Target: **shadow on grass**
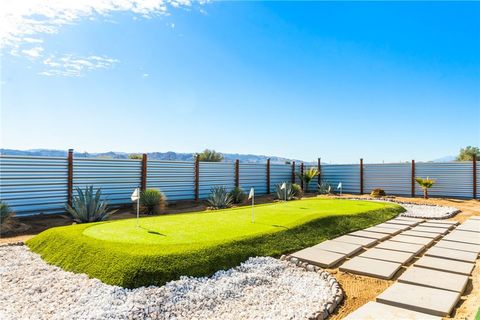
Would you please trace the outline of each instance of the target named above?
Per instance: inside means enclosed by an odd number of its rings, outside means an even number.
[[[166,236],[168,235],[158,232],[159,231],[150,230],[141,226],[138,227],[140,228],[147,231],[150,235],[151,234],[162,236]]]

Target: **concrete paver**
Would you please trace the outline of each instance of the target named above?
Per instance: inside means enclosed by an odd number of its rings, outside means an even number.
[[[411,221],[417,222],[421,223],[419,222],[423,222],[426,220],[422,218],[403,217],[401,216],[394,218],[398,220]]]
[[[400,233],[402,230],[387,228],[380,227],[376,226],[373,226],[363,230],[365,231],[382,233],[393,235]]]
[[[476,264],[440,258],[428,256],[425,256],[414,262],[414,266],[422,267],[424,268],[455,273],[460,274],[466,275],[470,275],[475,265]]]
[[[399,242],[388,240],[386,241],[381,243],[375,246],[375,248],[391,250],[406,252],[409,252],[415,254],[415,255],[421,252],[425,247],[424,245],[415,244]]]
[[[434,240],[430,238],[412,236],[408,235],[403,235],[402,233],[400,234],[395,236],[390,239],[391,241],[395,241],[409,243],[420,244],[428,247],[429,246],[434,242]]]
[[[376,226],[377,227],[392,229],[400,230],[401,231],[406,230],[410,228],[409,226],[394,224],[386,222],[384,223],[382,223]]]
[[[473,244],[480,245],[480,238],[477,234],[465,231],[460,231],[454,230],[449,234],[444,237],[445,240],[455,241],[460,242]]]
[[[475,232],[479,234],[480,236],[480,225],[477,225],[464,223],[456,228],[456,230],[466,231]]]
[[[321,249],[327,251],[339,253],[344,254],[348,256],[350,256],[358,252],[362,249],[361,245],[352,244],[328,240],[323,242],[312,247],[312,248]]]
[[[324,268],[330,268],[346,258],[346,255],[314,248],[310,247],[291,254],[291,256],[298,258],[302,260],[321,267]]]
[[[450,229],[454,228],[454,226],[449,224],[443,224],[435,223],[426,222],[419,224],[419,226],[424,227],[442,228],[443,229]]]
[[[422,312],[437,316],[448,316],[460,298],[460,293],[444,290],[402,283],[396,283],[388,288],[376,298],[377,302],[383,303],[415,311]]]
[[[360,230],[358,231],[352,232],[347,235],[361,237],[366,238],[370,238],[382,241],[390,237],[390,235],[382,233]]]
[[[413,267],[407,269],[398,279],[399,282],[413,284],[430,287],[462,293],[465,289],[469,279],[470,278],[466,275],[453,274],[453,273],[423,268],[413,266]]]
[[[478,254],[471,252],[464,251],[453,249],[444,248],[438,247],[433,247],[426,251],[425,255],[428,256],[443,258],[453,260],[476,263],[475,262],[477,258]]]
[[[476,220],[476,221],[480,221],[480,216],[474,216],[470,217],[467,221]]]
[[[443,224],[450,225],[454,226],[459,224],[460,223],[456,221],[446,220],[440,220],[430,219],[432,220],[427,220],[424,222],[439,224]]]
[[[355,236],[345,235],[332,239],[332,241],[344,242],[347,243],[357,244],[365,247],[369,247],[379,242],[378,241],[378,240],[370,238],[359,237]]]
[[[439,234],[444,234],[448,232],[448,230],[446,229],[430,227],[423,227],[420,225],[411,229],[411,230],[416,231],[427,232]]]
[[[371,301],[361,307],[352,313],[351,313],[344,318],[344,320],[376,320],[380,319],[385,320],[400,320],[398,319],[407,320],[441,320],[441,317],[434,316],[427,314],[396,307],[381,303]]]
[[[361,257],[367,258],[387,261],[399,263],[403,265],[411,260],[415,255],[415,254],[408,252],[381,249],[377,248],[372,248],[359,255]]]
[[[480,245],[478,245],[472,244],[446,240],[441,239],[436,245],[432,246],[435,247],[439,247],[457,250],[472,252],[476,253],[477,255],[480,254]]]
[[[442,234],[427,232],[417,231],[411,230],[407,230],[400,233],[403,235],[413,236],[429,238],[436,240],[443,236],[442,235]]]
[[[349,272],[357,274],[369,276],[378,278],[383,279],[391,279],[397,271],[401,268],[401,264],[392,262],[373,259],[365,258],[358,256],[347,261],[339,267],[340,271]]]
[[[413,221],[407,221],[395,219],[390,220],[386,221],[386,223],[402,225],[407,226],[415,226],[419,224],[419,222]]]

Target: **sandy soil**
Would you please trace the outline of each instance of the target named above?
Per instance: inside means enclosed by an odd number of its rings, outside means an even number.
[[[400,277],[401,272],[396,275],[395,279],[391,280],[383,280],[341,272],[337,269],[331,269],[330,271],[337,279],[341,285],[346,295],[346,297],[338,310],[330,319],[334,320],[341,319],[369,301],[374,301],[377,295],[393,284],[396,278]],[[474,319],[477,311],[480,305],[480,263],[477,259],[477,263],[464,295],[449,319]],[[30,229],[12,236],[0,238],[0,243],[9,243],[25,241],[37,234],[51,227],[67,225],[72,224],[71,219],[66,216],[57,216],[30,217],[18,219],[23,223],[29,225]],[[448,206],[460,208],[461,212],[450,219],[463,222],[472,216],[480,216],[480,201],[476,200],[469,200],[434,198],[427,199],[396,197],[395,200],[423,204],[431,204]],[[205,203],[197,203],[190,201],[171,203],[164,213],[170,214],[193,211],[199,211],[206,210]],[[122,208],[119,212],[112,216],[112,219],[122,219],[136,217],[130,208]],[[273,201],[273,196],[256,197],[256,203],[265,203]],[[344,198],[349,196],[358,197],[358,195],[345,195],[341,197]],[[369,197],[365,195],[364,198]]]

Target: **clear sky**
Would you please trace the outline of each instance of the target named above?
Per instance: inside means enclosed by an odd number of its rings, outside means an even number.
[[[192,3],[181,1],[166,3],[156,0],[90,0],[75,4],[59,1],[46,10],[39,0],[1,3],[3,14],[1,73],[1,144],[3,148],[27,149],[38,148],[67,149],[94,152],[107,151],[146,152],[157,151],[196,152],[208,147],[222,152],[273,155],[309,160],[319,157],[330,162],[356,162],[361,156],[368,162],[419,160],[431,160],[448,155],[455,155],[462,146],[480,144],[480,2],[399,2],[393,3],[371,2],[222,2]]]

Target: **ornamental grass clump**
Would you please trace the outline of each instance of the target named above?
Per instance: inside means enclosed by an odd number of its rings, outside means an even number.
[[[76,188],[77,194],[72,200],[72,206],[68,205],[66,207],[67,212],[69,213],[75,222],[82,223],[104,221],[112,214],[118,210],[108,211],[108,204],[105,200],[101,200],[101,188],[94,190],[93,186],[86,186],[84,191],[78,187]]]
[[[225,187],[221,186],[211,187],[211,192],[210,196],[207,201],[208,204],[211,209],[220,209],[227,208],[231,206],[233,201],[231,195],[226,191]]]
[[[233,203],[236,204],[240,204],[244,202],[246,200],[247,196],[246,194],[241,187],[234,187],[229,193]]]
[[[10,207],[9,208],[8,204],[3,201],[0,200],[0,225],[2,225],[8,221],[14,214]]]
[[[386,195],[385,191],[383,189],[379,188],[374,188],[376,189],[373,189],[370,195],[373,197],[379,198],[380,197],[385,197]]]
[[[432,187],[436,182],[437,181],[429,178],[430,177],[424,178],[416,177],[415,180],[420,186],[423,190],[425,200],[426,199],[428,199],[428,189]]]
[[[146,189],[140,193],[140,204],[142,212],[149,214],[160,214],[164,209],[166,205],[166,197],[160,190],[156,189]]]

